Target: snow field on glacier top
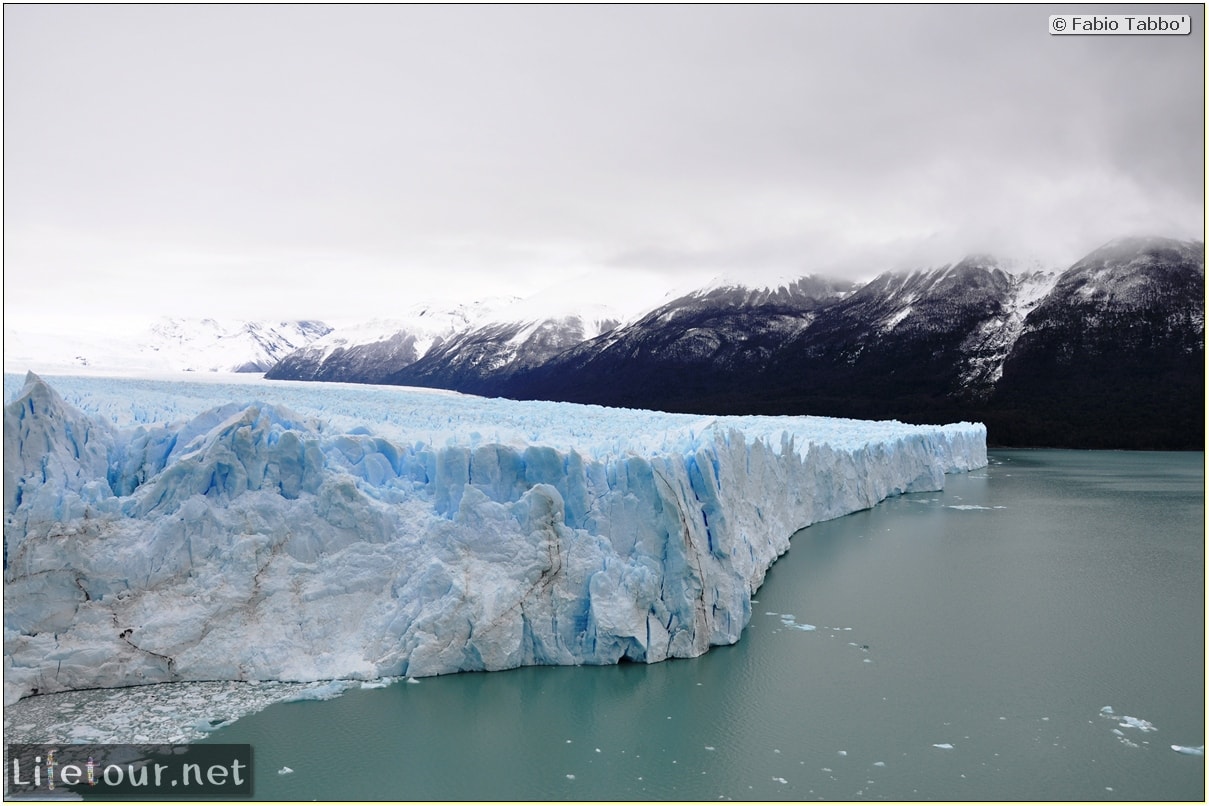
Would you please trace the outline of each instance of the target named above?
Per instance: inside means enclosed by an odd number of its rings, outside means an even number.
[[[750,439],[761,439],[776,453],[789,443],[803,457],[812,443],[846,451],[876,444],[892,445],[899,437],[916,432],[918,428],[895,421],[873,421],[807,416],[703,416],[565,403],[483,398],[445,390],[395,386],[262,380],[259,376],[207,374],[183,381],[178,376],[112,379],[76,376],[44,376],[64,399],[87,413],[104,418],[119,428],[141,425],[166,424],[195,417],[210,409],[235,402],[275,404],[329,423],[324,430],[384,437],[407,443],[423,442],[434,447],[472,446],[491,443],[520,448],[542,443],[598,460],[633,453],[643,455],[693,451],[707,431],[736,429]],[[20,375],[5,374],[5,404],[16,398],[25,380]],[[955,434],[972,429],[969,423],[923,427]]]

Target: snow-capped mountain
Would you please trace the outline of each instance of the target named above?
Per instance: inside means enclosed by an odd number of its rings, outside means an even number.
[[[989,399],[986,421],[993,424],[999,439],[1025,444],[1049,443],[1049,430],[1024,413],[1040,406],[1068,443],[1086,447],[1133,447],[1204,448],[1204,352],[1205,256],[1203,243],[1153,238],[1131,238],[1112,241],[1071,266],[1025,319],[1022,330],[1003,364],[1002,376]]]
[[[721,279],[626,319],[593,318],[554,307],[543,316],[541,301],[532,299],[496,309],[423,350],[361,344],[369,358],[342,371],[312,376],[299,367],[309,350],[286,359],[268,375],[423,386],[520,399],[543,399],[708,414],[813,414],[936,423],[958,419],[984,419],[994,444],[1069,445],[1108,447],[1196,447],[1202,444],[1204,317],[1204,244],[1159,238],[1127,238],[1111,242],[1065,269],[977,254],[937,267],[883,273],[863,285],[811,276],[760,284]],[[1117,422],[1116,429],[1091,428],[1080,419],[1083,404]]]
[[[462,332],[435,346],[418,360],[384,377],[382,382],[401,385],[452,388],[471,393],[487,392],[504,378],[523,370],[540,366],[553,357],[613,328],[618,323],[613,319],[585,321],[583,317],[573,315],[515,322],[491,322]]]
[[[399,317],[386,320],[374,320],[335,330],[299,350],[292,352],[268,370],[266,377],[276,379],[378,383],[392,373],[413,363],[454,335],[465,330],[490,310],[513,300],[488,300],[465,304],[417,303],[404,310]]]
[[[845,281],[808,276],[781,286],[753,288],[721,282],[670,301],[632,323],[575,346],[539,366],[517,372],[486,393],[672,410],[676,399],[710,400],[713,395],[742,387],[747,374],[765,365],[783,344],[801,332],[821,310],[852,293],[855,285]]]
[[[1195,448],[1203,446],[1204,244],[1140,237],[1112,242],[1062,272],[975,255],[939,268],[882,274],[858,289],[785,302],[754,296],[703,293],[669,305],[634,323],[561,354],[537,368],[512,375],[484,392],[520,398],[555,399],[698,413],[809,414],[930,422],[980,418],[988,424],[992,443],[1094,447]],[[1092,411],[1115,425],[1109,430],[1086,417]]]
[[[319,321],[244,321],[213,319],[164,318],[132,335],[5,332],[5,362],[8,367],[20,370],[35,368],[39,371],[97,372],[122,374],[130,372],[264,372],[287,355],[330,332],[330,327]]]
[[[323,380],[425,386],[470,391],[479,379],[493,379],[513,369],[535,366],[562,351],[618,325],[621,316],[608,307],[591,303],[570,307],[564,302],[543,309],[541,294],[535,298],[490,299],[467,305],[416,304],[403,317],[340,329],[283,359],[265,375],[272,380]]]
[[[657,376],[669,369],[681,373],[697,363],[719,366],[745,361],[747,350],[758,356],[766,355],[771,343],[784,336],[786,326],[795,328],[821,300],[848,293],[849,284],[803,277],[785,287],[756,289],[727,285],[712,286],[666,303],[627,326],[605,319],[586,323],[577,316],[479,328],[447,343],[432,354],[388,379],[392,383],[453,388],[472,393],[497,394],[517,379],[545,376],[548,366],[571,381],[598,370],[593,363],[601,354],[639,356],[651,362],[650,373]],[[574,400],[574,388],[560,391],[557,399]],[[667,377],[651,381],[667,383]]]

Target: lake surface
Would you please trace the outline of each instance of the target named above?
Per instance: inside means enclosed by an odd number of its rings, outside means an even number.
[[[349,692],[333,700],[277,704],[214,732],[206,742],[252,743],[257,799],[583,799],[1204,800],[1204,757],[1172,751],[1205,744],[1204,454],[994,450],[987,469],[948,478],[946,491],[897,497],[874,508],[800,531],[766,578],[741,641],[692,660],[599,667],[546,667],[448,676]]]

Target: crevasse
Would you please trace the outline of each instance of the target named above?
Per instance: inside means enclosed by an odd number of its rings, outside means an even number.
[[[201,384],[170,394],[120,381],[70,381],[77,407],[33,374],[5,411],[5,702],[35,693],[185,680],[313,680],[496,670],[534,664],[599,664],[698,656],[712,645],[734,643],[751,617],[751,597],[795,530],[872,505],[889,495],[942,488],[944,474],[986,465],[985,428],[979,424],[925,426],[795,417],[714,418],[544,403],[522,403],[402,389],[242,386],[276,402],[231,403],[229,387]],[[139,412],[121,421],[115,408]]]

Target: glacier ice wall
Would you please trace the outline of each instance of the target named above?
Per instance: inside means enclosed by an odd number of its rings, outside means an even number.
[[[916,426],[804,417],[710,418],[559,404],[500,401],[416,390],[262,384],[237,387],[280,402],[230,403],[231,387],[67,379],[77,406],[32,374],[5,409],[5,702],[35,693],[185,680],[320,680],[506,669],[529,664],[597,664],[698,656],[713,645],[734,643],[751,616],[751,596],[796,529],[873,505],[894,493],[941,489],[944,474],[986,465],[983,425]]]

